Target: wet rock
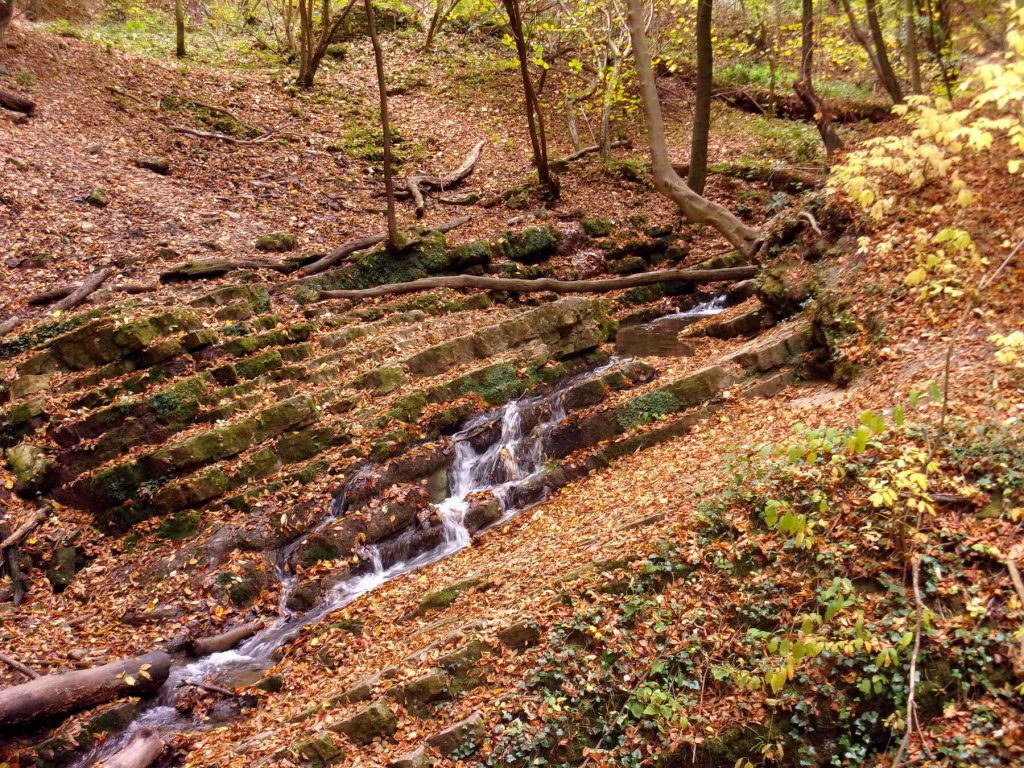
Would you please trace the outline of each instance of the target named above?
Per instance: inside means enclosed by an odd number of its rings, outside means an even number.
[[[643,325],[637,325],[620,328],[616,336],[616,355],[623,357],[643,357],[647,356],[668,357],[691,356],[695,350],[691,344],[680,338],[681,324],[668,319]]]
[[[294,234],[289,232],[280,231],[259,236],[256,240],[254,245],[257,250],[268,252],[285,252],[293,250],[297,247],[297,238]]]
[[[155,155],[142,155],[134,158],[134,163],[137,167],[148,170],[161,175],[166,175],[170,173],[170,162],[167,157]]]
[[[421,745],[414,750],[404,754],[389,763],[387,768],[430,768],[432,762],[430,758],[427,754],[425,748]]]
[[[384,366],[371,371],[355,379],[355,386],[367,389],[373,389],[376,395],[383,395],[398,389],[405,381],[405,374],[400,366]]]
[[[563,458],[583,448],[593,446],[602,441],[611,439],[620,432],[614,411],[606,411],[597,412],[556,425],[544,438],[544,448],[545,454],[554,458]]]
[[[436,749],[444,756],[450,756],[457,752],[463,755],[479,747],[486,736],[486,730],[482,715],[478,712],[474,712],[465,719],[454,724],[448,728],[428,738],[427,743]]]
[[[728,319],[712,322],[704,326],[702,333],[706,336],[721,339],[729,339],[741,336],[749,336],[755,334],[763,328],[770,324],[773,318],[769,312],[762,307],[758,307]]]
[[[780,328],[767,339],[756,339],[731,355],[726,360],[737,364],[745,368],[763,372],[781,366],[793,357],[807,350],[810,345],[811,337],[809,325],[803,323],[794,323],[784,329]]]
[[[514,650],[520,651],[537,644],[540,640],[541,634],[536,624],[531,621],[521,621],[499,631],[498,638],[502,644]]]
[[[18,494],[27,495],[42,493],[51,488],[56,476],[56,462],[41,447],[27,443],[23,443],[7,450],[6,457],[11,470],[14,475],[14,489]]]
[[[79,552],[77,548],[72,546],[62,546],[55,549],[47,574],[48,579],[54,592],[57,593],[61,592],[69,586],[73,580],[79,563]]]
[[[756,293],[765,307],[782,317],[786,317],[800,310],[805,303],[813,294],[816,288],[816,281],[812,267],[798,259],[787,259],[762,270],[757,279]]]
[[[109,197],[107,192],[102,188],[96,188],[89,193],[85,200],[86,203],[94,207],[101,208],[106,208],[109,204]]]
[[[72,723],[62,728],[54,735],[28,749],[24,757],[26,764],[33,764],[38,768],[51,768],[74,764],[75,758],[94,746],[101,737],[107,737],[122,731],[134,720],[138,713],[137,706],[129,701],[101,708],[80,722]]]
[[[284,678],[280,675],[272,675],[262,679],[255,683],[253,687],[268,693],[280,693],[284,688]]]
[[[347,718],[337,721],[329,726],[329,730],[344,734],[357,744],[366,745],[378,738],[388,738],[394,734],[397,729],[397,717],[383,700],[379,700]]]
[[[464,525],[471,534],[475,533],[501,519],[503,511],[497,499],[489,491],[486,494],[469,499],[469,506],[463,518]]]

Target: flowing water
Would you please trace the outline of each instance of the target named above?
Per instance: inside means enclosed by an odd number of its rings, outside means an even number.
[[[576,377],[548,397],[521,398],[469,421],[453,438],[456,455],[448,471],[449,496],[435,506],[443,528],[443,540],[437,547],[404,561],[385,567],[376,546],[367,546],[362,554],[370,567],[336,585],[316,607],[300,615],[286,607],[297,578],[287,570],[288,557],[303,540],[345,513],[345,491],[333,499],[328,516],[309,532],[281,550],[277,560],[283,589],[278,619],[235,649],[213,654],[189,663],[175,665],[153,702],[124,733],[78,761],[76,766],[87,766],[106,758],[122,748],[140,727],[146,726],[165,731],[189,730],[197,727],[189,717],[181,715],[174,706],[181,683],[202,681],[223,676],[254,681],[273,664],[273,653],[308,625],[349,604],[388,581],[441,559],[469,545],[472,536],[464,523],[470,493],[492,491],[502,508],[502,517],[496,525],[508,520],[518,511],[512,496],[516,488],[544,474],[542,445],[545,434],[565,417],[564,393],[582,377]],[[473,437],[482,429],[499,426],[497,440],[477,451]],[[593,377],[614,363],[585,374]]]
[[[146,726],[169,732],[201,728],[174,707],[181,683],[202,681],[217,677],[253,682],[274,664],[273,653],[295,637],[302,628],[347,605],[386,582],[444,558],[470,544],[471,535],[464,523],[470,494],[486,490],[494,494],[502,508],[502,517],[493,525],[500,525],[525,507],[541,500],[533,493],[521,492],[544,473],[543,441],[546,434],[566,416],[564,394],[583,379],[595,377],[624,361],[614,358],[608,364],[569,379],[548,396],[521,398],[471,420],[453,438],[456,454],[448,471],[449,495],[435,507],[444,530],[441,544],[410,559],[385,566],[376,546],[367,546],[362,554],[369,567],[339,583],[324,596],[319,605],[299,615],[286,605],[298,579],[287,568],[289,556],[302,541],[345,513],[346,497],[345,489],[332,502],[327,516],[314,528],[278,552],[277,564],[282,590],[278,619],[235,649],[216,653],[186,664],[176,664],[152,703],[125,732],[85,756],[74,765],[83,768],[111,756],[125,745],[140,727]],[[666,317],[691,322],[723,311],[726,301],[722,296]],[[496,429],[499,436],[484,447],[475,438],[482,429]]]

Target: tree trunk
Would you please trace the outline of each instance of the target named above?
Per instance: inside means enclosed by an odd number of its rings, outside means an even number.
[[[461,0],[453,0],[450,4],[446,6],[445,0],[437,0],[435,10],[430,23],[427,36],[423,48],[424,52],[432,49],[433,43],[436,36],[447,19],[454,11],[459,4]]]
[[[34,114],[36,106],[32,101],[16,94],[6,91],[0,90],[0,108],[22,113],[30,116]]]
[[[885,87],[885,79],[883,69],[870,39],[859,24],[850,0],[842,0],[843,9],[848,19],[852,33],[865,52],[879,82]],[[889,92],[890,98],[894,98],[894,103],[899,103],[893,94]],[[902,101],[902,93],[899,97]]]
[[[197,639],[189,643],[186,649],[190,656],[199,657],[230,650],[243,640],[253,636],[264,626],[261,620],[239,626],[220,634]]]
[[[551,172],[548,161],[546,138],[543,116],[529,72],[529,58],[518,0],[502,0],[509,18],[510,30],[515,43],[520,72],[523,83],[525,105],[532,148],[539,183],[545,187],[553,200],[559,196],[559,186],[557,178]]]
[[[713,82],[713,58],[712,25],[713,0],[698,0],[696,27],[696,88],[689,169],[687,177],[687,185],[698,194],[703,194],[707,173],[708,147],[711,112],[711,101]]]
[[[104,768],[147,768],[162,754],[164,747],[164,743],[158,731],[146,726],[139,728],[126,746],[107,759],[103,761]]]
[[[645,112],[652,162],[653,178],[658,191],[677,205],[682,213],[693,222],[710,224],[744,255],[749,256],[756,252],[760,233],[745,224],[725,208],[704,198],[695,192],[675,173],[668,153],[661,111],[646,34],[642,0],[628,0],[628,20],[641,96]]]
[[[876,0],[865,0],[868,24],[881,71],[881,75],[884,87],[893,99],[894,103],[902,103],[903,99],[902,89],[893,69],[888,53],[880,21]]]
[[[171,663],[171,657],[166,652],[156,651],[136,658],[119,661],[97,667],[41,677],[26,683],[0,690],[0,730],[81,710],[125,696],[145,695],[156,691],[168,676]]]
[[[910,77],[911,92],[915,94],[922,94],[922,81],[917,42],[917,16],[915,0],[904,0],[905,53]]]
[[[813,57],[815,44],[814,35],[814,0],[802,0],[801,68],[800,76],[793,86],[819,131],[824,144],[827,156],[831,158],[835,150],[841,147],[842,143],[832,123],[831,117],[823,101],[817,94],[813,85]]]
[[[8,26],[13,17],[14,7],[14,0],[0,0],[0,44],[3,40]]]
[[[383,134],[383,153],[384,177],[387,200],[387,246],[390,251],[395,251],[399,245],[394,188],[392,152],[388,110],[388,102],[386,80],[382,51],[376,29],[375,16],[371,0],[364,0],[364,4],[374,55],[380,101],[380,115]]]
[[[313,49],[312,0],[298,0],[299,26],[300,37],[299,44],[299,75],[296,83],[303,88],[312,88],[314,77],[311,64]]]
[[[185,16],[183,0],[175,0],[175,19],[176,41],[176,58],[186,58],[185,32]]]
[[[609,279],[579,280],[501,278],[489,276],[457,275],[430,277],[403,283],[386,284],[366,289],[359,289],[324,291],[320,295],[321,299],[361,299],[409,293],[437,288],[477,288],[518,293],[539,292],[570,293],[602,293],[610,291],[670,282],[683,282],[696,285],[716,282],[746,280],[755,276],[758,268],[753,265],[721,269],[701,270],[662,270]]]

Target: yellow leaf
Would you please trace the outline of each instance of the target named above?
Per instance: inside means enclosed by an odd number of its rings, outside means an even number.
[[[927,273],[924,269],[919,267],[907,274],[904,281],[907,286],[912,287],[919,285],[927,278]]]

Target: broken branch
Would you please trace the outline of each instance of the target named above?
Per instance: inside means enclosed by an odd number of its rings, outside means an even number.
[[[22,673],[24,675],[31,679],[36,679],[40,677],[38,673],[22,663],[0,652],[0,662],[2,662],[11,668]]]
[[[434,188],[443,190],[455,186],[471,174],[480,157],[485,141],[481,140],[475,145],[459,167],[450,173],[438,176],[430,175],[416,175],[406,178],[406,187],[415,204],[416,218],[422,218],[426,206],[422,188]]]
[[[30,116],[34,114],[36,107],[34,102],[17,94],[6,91],[0,90],[0,107]]]
[[[742,266],[733,268],[702,270],[664,270],[637,274],[618,278],[590,280],[562,280],[549,278],[527,279],[464,275],[430,277],[408,282],[383,285],[366,289],[324,291],[321,295],[321,299],[359,299],[408,293],[437,288],[478,288],[514,292],[596,293],[668,282],[685,282],[697,284],[725,281],[736,281],[751,278],[757,273],[757,266]]]

